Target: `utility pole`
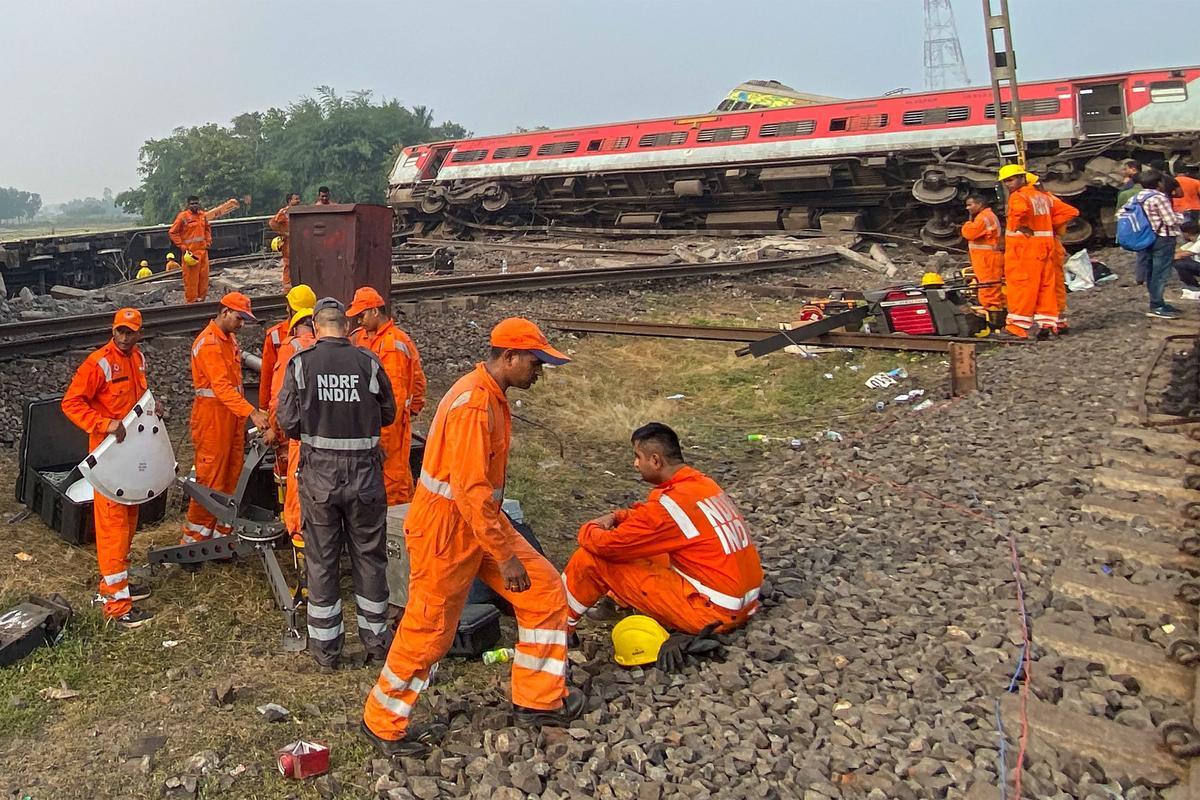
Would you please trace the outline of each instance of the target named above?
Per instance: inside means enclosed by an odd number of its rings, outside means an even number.
[[[969,79],[956,26],[951,0],[924,0],[924,17],[925,27],[924,48],[925,88],[930,91],[969,85]]]
[[[1012,45],[1008,0],[983,0],[984,17],[988,43],[989,61],[997,135],[997,146],[1000,157],[1006,163],[1016,163],[1024,167],[1026,160],[1025,142],[1023,136],[1016,57]],[[1006,88],[1009,98],[1006,106],[1002,94]]]

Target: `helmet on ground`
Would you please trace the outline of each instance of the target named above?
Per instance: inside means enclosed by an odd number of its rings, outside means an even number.
[[[166,255],[166,259],[169,260],[175,260],[176,256],[174,252],[168,252]]]
[[[289,331],[293,329],[299,323],[306,319],[311,319],[313,315],[313,310],[310,306],[309,308],[302,308],[296,311],[290,319],[288,327]]]
[[[281,236],[275,236],[270,243],[271,251],[278,252],[282,250],[283,240]]]
[[[149,263],[147,260],[143,260],[139,262],[139,267],[149,267]]]
[[[615,660],[620,666],[631,667],[654,663],[657,659],[659,650],[669,637],[669,633],[654,619],[643,615],[632,615],[623,619],[614,626],[612,633]]]
[[[1025,168],[1018,164],[1006,164],[999,169],[998,176],[998,180],[1003,181],[1016,176],[1026,174]]]
[[[317,299],[313,290],[307,284],[297,284],[290,289],[286,294],[286,298],[288,305],[294,312],[303,309],[314,309]]]
[[[942,277],[939,273],[930,271],[932,272],[927,272],[922,276],[921,283],[922,287],[937,286],[944,286],[944,281]]]
[[[195,256],[189,251],[185,253],[183,259],[183,263],[188,266],[195,266],[200,263],[199,259]]]

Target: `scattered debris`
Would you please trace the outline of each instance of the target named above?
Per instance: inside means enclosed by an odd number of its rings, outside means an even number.
[[[322,775],[328,771],[330,763],[330,750],[327,744],[300,740],[286,745],[277,752],[277,766],[281,775],[291,778],[300,779]]]
[[[671,400],[675,401],[685,399],[687,395],[680,393],[670,395],[666,397],[667,400]]]
[[[60,687],[48,687],[43,689],[38,692],[39,697],[46,701],[55,700],[65,700],[72,699],[79,696],[81,692],[68,688],[64,685]]]
[[[165,640],[161,643],[163,647],[168,649],[173,648],[181,644],[181,640]]]
[[[72,613],[71,607],[63,597],[57,594],[53,594],[48,597],[30,596],[27,601],[0,613],[0,666],[11,664],[26,656],[40,646],[56,644],[61,638]]]
[[[31,562],[35,560],[34,556],[22,551],[15,554],[16,560],[26,563]]]
[[[236,688],[230,679],[223,679],[210,691],[210,698],[214,705],[223,706],[230,704],[234,698],[236,692]]]
[[[269,722],[282,722],[287,721],[290,717],[290,713],[286,708],[274,703],[269,703],[257,707],[258,712]]]

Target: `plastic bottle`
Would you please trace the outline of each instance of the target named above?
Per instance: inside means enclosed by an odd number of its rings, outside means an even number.
[[[508,648],[497,648],[486,652],[482,656],[483,663],[487,665],[493,665],[511,662],[515,656],[515,650]]]
[[[748,434],[746,438],[750,442],[762,442],[767,440],[766,436],[762,434]]]

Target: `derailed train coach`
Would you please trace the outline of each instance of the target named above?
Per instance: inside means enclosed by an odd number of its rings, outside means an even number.
[[[436,225],[514,227],[545,224],[624,228],[791,229],[855,227],[916,231],[930,245],[956,244],[963,200],[970,191],[995,192],[999,158],[996,147],[995,110],[991,88],[968,88],[790,107],[736,111],[440,142],[404,148],[389,176],[389,197],[400,233],[427,231]],[[1200,156],[1200,66],[1034,82],[1021,86],[1021,111],[1030,169],[1043,176],[1044,186],[1082,209],[1064,239],[1068,245],[1113,235],[1119,163],[1127,158],[1194,164]]]
[[[156,271],[164,267],[166,254],[174,249],[169,237],[167,224],[85,233],[39,236],[0,242],[0,276],[9,295],[27,287],[39,294],[56,285],[62,285],[85,289],[94,288],[132,277],[140,260],[148,260]],[[268,231],[266,224],[268,217],[243,217],[212,221],[213,242],[209,252],[211,258],[246,255],[263,250]]]

